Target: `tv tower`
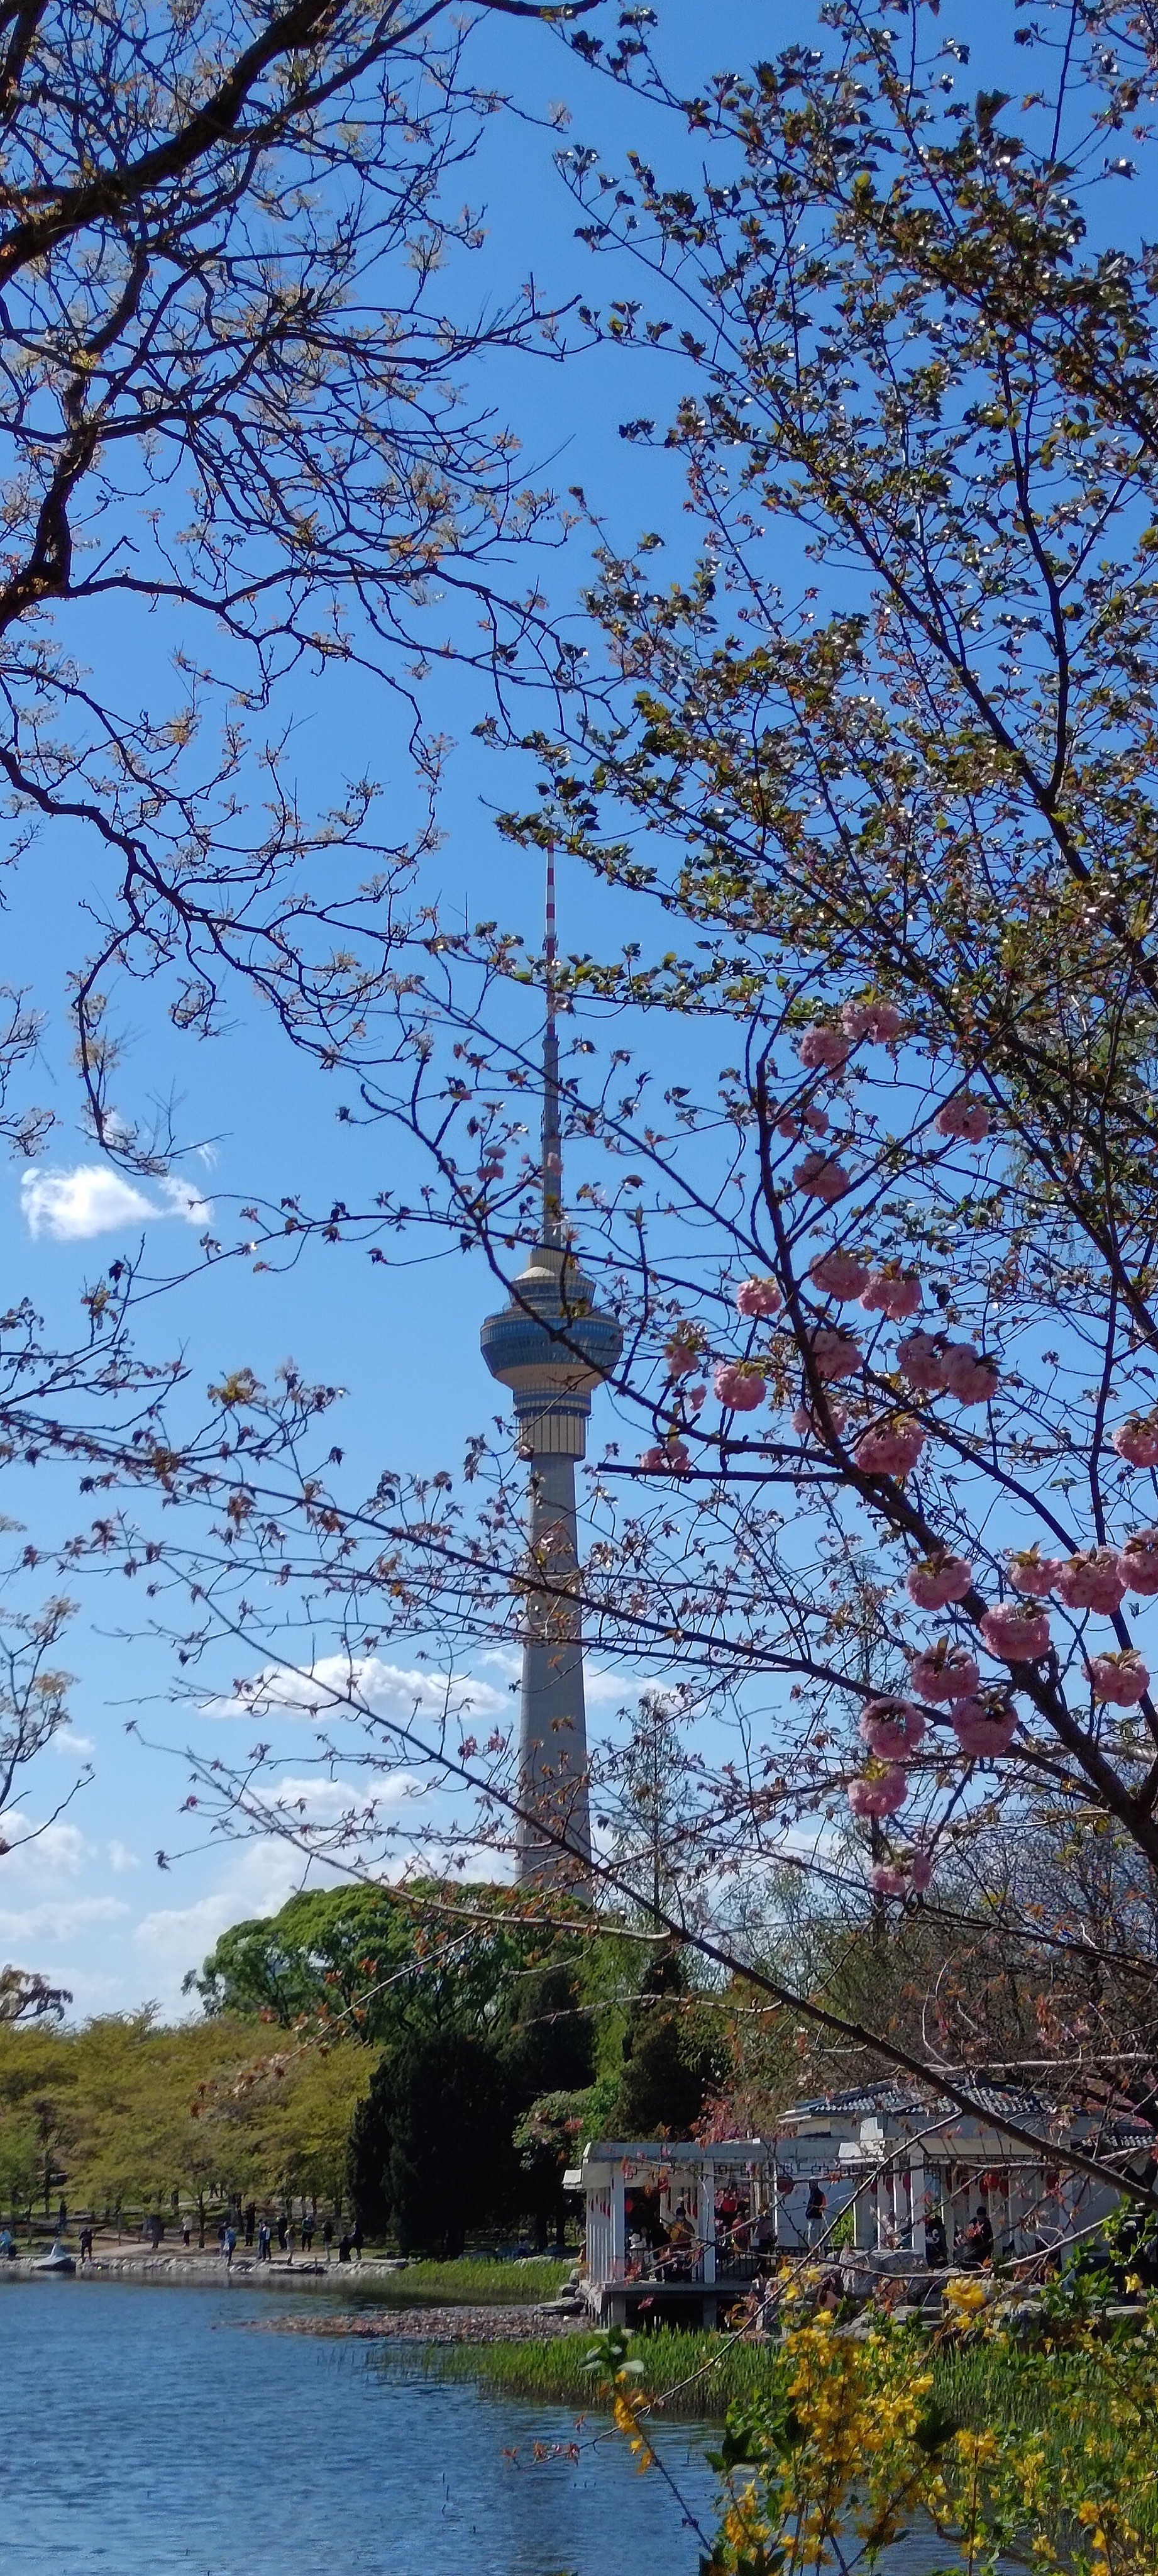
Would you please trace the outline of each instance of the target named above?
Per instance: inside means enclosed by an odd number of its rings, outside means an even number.
[[[623,1343],[619,1324],[594,1306],[594,1284],[583,1276],[563,1228],[560,1090],[555,1004],[556,927],[553,854],[548,853],[545,958],[547,1001],[543,1067],[541,1231],[527,1267],[513,1280],[509,1306],[486,1319],[481,1331],[481,1352],[493,1376],[512,1391],[520,1450],[530,1461],[529,1567],[544,1578],[544,1589],[529,1585],[523,1626],[516,1873],[519,1882],[582,1884],[591,1855],[588,1767],[574,1465],[584,1457],[592,1390],[614,1370]],[[565,1850],[550,1837],[565,1836]]]

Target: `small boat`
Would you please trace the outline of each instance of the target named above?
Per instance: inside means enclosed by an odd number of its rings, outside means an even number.
[[[49,2252],[32,2263],[31,2269],[37,2273],[74,2274],[77,2268],[74,2256],[54,2240]]]

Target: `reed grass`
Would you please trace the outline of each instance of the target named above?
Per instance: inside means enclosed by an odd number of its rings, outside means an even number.
[[[782,2355],[773,2347],[735,2342],[718,2333],[661,2328],[635,2339],[631,2353],[644,2365],[640,2386],[649,2398],[664,2400],[663,2413],[690,2419],[723,2416],[732,2404],[746,2404],[773,2391],[784,2369]],[[514,2343],[498,2341],[482,2346],[456,2346],[431,2356],[431,2364],[452,2377],[479,2379],[525,2400],[566,2405],[576,2412],[596,2409],[607,2401],[600,2395],[599,2376],[584,2367],[592,2338],[585,2331],[542,2342]]]
[[[376,2303],[403,2306],[428,2303],[518,2305],[535,2303],[556,2296],[573,2268],[570,2262],[550,2258],[502,2261],[468,2255],[452,2261],[407,2263],[406,2268],[372,2284]]]

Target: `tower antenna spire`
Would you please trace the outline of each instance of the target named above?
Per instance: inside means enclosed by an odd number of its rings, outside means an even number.
[[[542,1183],[542,1242],[547,1249],[563,1249],[562,1212],[562,1148],[555,976],[557,957],[554,845],[548,844],[546,859],[545,941],[546,1017],[544,1035],[543,1090],[541,1138]]]

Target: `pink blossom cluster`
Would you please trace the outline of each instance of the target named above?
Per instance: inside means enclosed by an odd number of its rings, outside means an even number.
[[[851,1813],[858,1818],[881,1818],[894,1813],[903,1805],[908,1793],[908,1784],[905,1773],[899,1766],[890,1764],[877,1772],[855,1778],[848,1786],[847,1797]]]
[[[835,1071],[843,1067],[851,1051],[852,1040],[836,1028],[817,1023],[805,1032],[797,1048],[798,1059],[804,1068],[810,1070],[826,1069]]]
[[[851,1253],[836,1246],[814,1258],[810,1266],[809,1277],[813,1284],[821,1293],[841,1302],[849,1302],[860,1297],[870,1278],[869,1266]]]
[[[825,1437],[824,1429],[813,1409],[803,1402],[795,1408],[791,1418],[792,1427],[800,1437]],[[833,1432],[838,1436],[843,1432],[847,1419],[846,1409],[830,1399],[827,1410]]]
[[[894,1042],[902,1033],[903,1025],[902,1014],[895,1004],[885,1001],[862,1000],[844,1002],[841,1011],[842,1027],[852,1043],[867,1037],[870,1042],[884,1044]]]
[[[933,1122],[936,1132],[943,1137],[978,1143],[985,1139],[991,1123],[991,1114],[986,1104],[965,1094],[944,1102],[936,1114]]]
[[[1088,1670],[1093,1696],[1100,1703],[1128,1707],[1136,1705],[1147,1692],[1150,1682],[1149,1670],[1136,1650],[1126,1650],[1119,1653],[1106,1653],[1089,1658]]]
[[[1035,1662],[1050,1652],[1051,1635],[1048,1617],[1033,1601],[1019,1599],[994,1606],[984,1613],[980,1622],[981,1636],[994,1655],[1011,1664]]]
[[[691,1375],[700,1364],[700,1352],[695,1342],[678,1332],[665,1347],[664,1354],[668,1377],[674,1381]]]
[[[685,1443],[675,1435],[670,1435],[662,1446],[654,1446],[640,1454],[639,1465],[643,1472],[681,1474],[690,1471],[691,1459]]]
[[[1128,1587],[1141,1596],[1158,1595],[1158,1530],[1150,1528],[1134,1532],[1126,1541],[1117,1561]]]
[[[860,1295],[860,1303],[866,1311],[878,1311],[891,1321],[902,1321],[910,1318],[919,1310],[922,1300],[920,1279],[915,1274],[902,1272],[895,1266],[871,1271]]]
[[[903,1899],[912,1890],[918,1893],[926,1892],[931,1882],[934,1866],[932,1856],[928,1851],[914,1850],[905,1860],[874,1864],[870,1876],[874,1892]]]
[[[778,1121],[776,1131],[779,1137],[789,1142],[798,1142],[803,1127],[807,1127],[814,1135],[825,1135],[828,1131],[830,1122],[827,1112],[817,1104],[808,1104],[802,1111],[799,1118],[789,1114]]]
[[[860,1346],[854,1335],[837,1326],[819,1326],[810,1336],[811,1354],[818,1376],[827,1382],[849,1378],[860,1370],[862,1359]]]
[[[805,1155],[794,1168],[793,1181],[798,1188],[828,1204],[833,1204],[847,1193],[852,1186],[851,1176],[836,1158],[819,1151],[814,1151]]]
[[[945,1636],[913,1655],[910,1667],[910,1678],[914,1690],[921,1699],[932,1704],[947,1704],[974,1696],[980,1687],[980,1671],[976,1660],[966,1647]]]
[[[880,1698],[867,1702],[858,1724],[858,1733],[873,1755],[886,1762],[896,1762],[918,1749],[926,1734],[926,1720],[923,1710],[911,1700]]]
[[[1001,1376],[996,1362],[987,1354],[979,1353],[973,1345],[948,1341],[945,1337],[917,1331],[897,1345],[897,1361],[902,1374],[916,1390],[926,1393],[948,1392],[964,1405],[990,1402],[997,1392]]]
[[[935,1611],[962,1601],[973,1586],[973,1569],[968,1560],[954,1554],[942,1554],[923,1561],[910,1569],[906,1577],[906,1590],[910,1599],[922,1610]]]
[[[914,1467],[925,1445],[926,1435],[920,1425],[911,1421],[877,1424],[863,1433],[857,1442],[853,1452],[856,1464],[863,1472],[903,1476]]]
[[[740,1317],[747,1319],[766,1319],[776,1316],[783,1302],[781,1292],[775,1279],[770,1277],[750,1277],[739,1284],[735,1294],[736,1311]]]
[[[1132,1415],[1111,1433],[1111,1444],[1120,1457],[1131,1466],[1146,1469],[1158,1466],[1158,1412],[1153,1412],[1147,1416]]]
[[[949,1719],[960,1750],[972,1759],[993,1759],[1007,1752],[1016,1730],[1017,1720],[1015,1711],[1004,1704],[993,1706],[976,1695],[954,1702],[949,1714]]]
[[[738,1412],[747,1412],[755,1409],[763,1403],[767,1392],[765,1380],[761,1373],[748,1364],[741,1363],[722,1363],[714,1370],[713,1385],[715,1395],[723,1406]]]

